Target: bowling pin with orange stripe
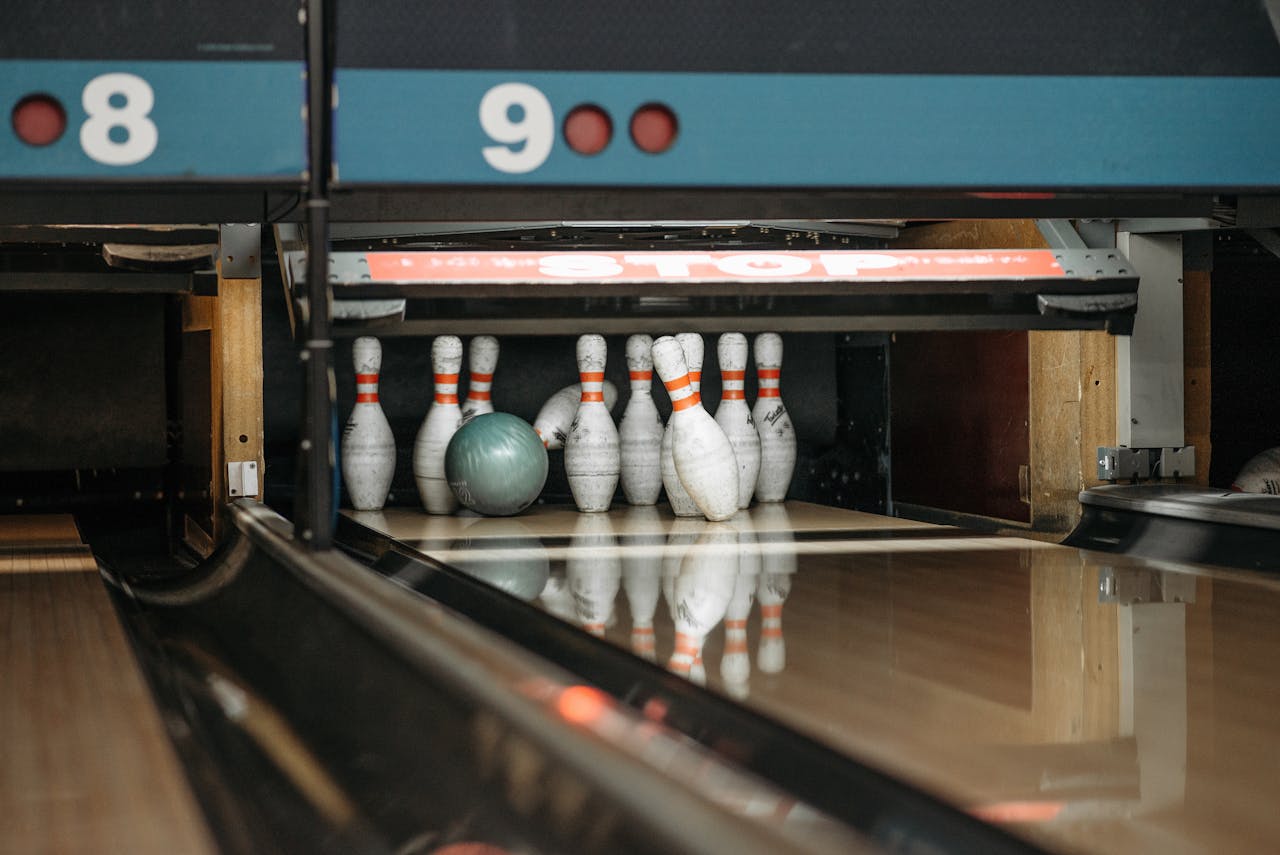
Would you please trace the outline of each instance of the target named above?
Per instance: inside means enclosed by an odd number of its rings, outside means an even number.
[[[752,509],[750,515],[759,543],[763,545],[757,594],[762,620],[761,637],[757,653],[757,666],[762,673],[773,674],[784,670],[786,662],[786,642],[783,634],[782,615],[783,607],[792,589],[792,581],[798,567],[791,522],[784,505],[766,502]]]
[[[425,511],[434,514],[451,514],[457,509],[457,501],[445,477],[444,464],[445,451],[461,420],[457,391],[463,351],[461,340],[452,335],[436,337],[432,343],[432,357],[434,388],[434,398],[415,440],[413,462],[414,475]]]
[[[720,666],[720,672],[726,692],[736,699],[743,699],[748,696],[751,661],[748,649],[747,622],[754,600],[761,568],[761,554],[755,535],[745,514],[739,514],[728,523],[738,530],[739,557],[737,580],[725,616],[724,650]]]
[[[579,510],[583,512],[603,512],[608,510],[619,481],[621,465],[619,433],[604,402],[603,387],[606,359],[606,344],[602,335],[588,334],[578,338],[576,353],[582,392],[578,409],[565,441],[565,467],[570,489]]]
[[[675,648],[668,665],[668,670],[701,683],[706,674],[695,673],[702,668],[702,649],[706,636],[724,617],[732,596],[738,571],[737,534],[728,526],[712,524],[706,526],[697,540],[684,555],[670,595],[676,631]]]
[[[702,406],[699,393],[693,389],[682,347],[676,339],[665,335],[653,344],[654,364],[671,398],[672,413],[669,425],[672,430],[672,456],[679,482],[704,516],[711,521],[726,520],[738,511],[738,469],[732,446],[721,428]]]
[[[677,516],[700,516],[702,512],[687,492],[676,471],[672,449],[673,429],[673,422],[669,420],[663,433],[660,450],[661,477],[672,512]],[[701,335],[694,333],[682,333],[675,336],[675,340],[681,345],[687,365],[691,388],[696,395],[700,393],[701,368],[704,360],[704,344]]]
[[[465,423],[478,415],[495,412],[491,397],[491,386],[499,354],[499,342],[494,336],[474,336],[469,343],[469,380],[467,396],[461,407],[461,421]]]
[[[630,532],[621,536],[622,554],[622,584],[627,597],[632,620],[631,647],[635,654],[650,661],[655,661],[654,614],[661,594],[664,538],[661,527],[661,518],[656,508],[651,505],[628,508],[623,518]]]
[[[628,503],[640,506],[655,504],[662,487],[660,452],[664,428],[651,394],[652,374],[651,337],[647,335],[631,335],[626,342],[626,359],[630,378],[631,394],[619,426],[621,462],[621,486]]]
[[[562,449],[569,430],[581,401],[581,384],[575,383],[559,390],[545,402],[538,412],[533,423],[533,428],[548,451]],[[605,380],[603,386],[603,397],[606,409],[611,412],[617,400],[617,389],[611,381]]]
[[[738,508],[747,508],[755,491],[761,460],[761,441],[750,410],[746,404],[744,389],[748,350],[747,338],[741,333],[724,333],[718,340],[717,353],[722,379],[722,396],[714,418],[725,433],[733,447],[738,467],[739,485]]]
[[[353,342],[353,357],[357,386],[356,403],[344,427],[341,446],[341,464],[343,479],[354,508],[358,510],[379,510],[384,506],[395,469],[395,440],[387,419],[379,403],[378,386],[382,355],[380,342],[375,337],[360,337]]]
[[[762,333],[755,338],[755,357],[759,381],[758,396],[752,413],[760,439],[761,461],[755,488],[755,499],[760,502],[778,502],[784,500],[789,488],[797,456],[796,432],[780,395],[780,378],[783,346],[781,336],[775,333]]]

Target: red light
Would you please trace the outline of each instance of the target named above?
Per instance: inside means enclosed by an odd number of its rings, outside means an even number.
[[[610,708],[609,700],[602,692],[588,686],[576,685],[565,688],[556,703],[557,710],[564,719],[574,724],[585,725],[598,721]]]
[[[32,146],[45,146],[57,141],[65,131],[67,123],[66,113],[60,102],[49,94],[30,94],[21,99],[14,107],[11,116],[12,125],[17,136],[23,142]]]
[[[576,107],[567,115],[563,127],[563,134],[567,143],[571,149],[579,154],[589,156],[597,154],[607,147],[612,137],[612,122],[607,112],[594,105],[581,105]]]
[[[668,150],[674,143],[678,130],[678,124],[674,112],[663,104],[647,104],[637,109],[631,118],[630,133],[635,145],[646,153],[659,154]]]
[[[1030,801],[1011,801],[994,803],[970,808],[969,813],[977,818],[990,823],[1031,823],[1051,821],[1061,814],[1065,807],[1064,802],[1048,801],[1044,802]]]

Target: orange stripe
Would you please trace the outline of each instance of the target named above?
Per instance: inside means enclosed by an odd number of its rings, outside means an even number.
[[[685,398],[673,401],[673,411],[681,411],[700,403],[700,394],[694,393]]]
[[[722,399],[727,400],[745,400],[745,394],[742,389],[724,389],[722,392]]]
[[[731,630],[736,629],[745,629],[747,624],[747,620],[726,620],[725,623],[726,628]]]
[[[762,379],[775,379],[780,378],[780,368],[760,368],[758,371],[758,377]]]
[[[435,402],[443,404],[454,404],[458,403],[458,397],[456,394],[440,393],[435,394]]]
[[[470,377],[471,382],[491,382],[493,378],[493,373],[482,373],[472,372]]]
[[[651,627],[637,627],[633,629],[633,635],[647,635],[652,636],[655,630]]]
[[[721,372],[723,381],[739,381],[745,379],[745,370],[724,370]]]
[[[604,374],[603,370],[598,372],[579,372],[580,376],[580,380],[582,383],[595,382],[602,382],[604,378]]]
[[[675,655],[687,655],[694,658],[698,652],[698,648],[691,638],[683,634],[677,633],[675,641]]]
[[[761,387],[758,391],[758,397],[765,398],[771,398],[780,397],[780,390],[776,387]]]
[[[761,604],[761,615],[765,618],[775,618],[780,619],[782,612],[782,605],[769,605]]]
[[[602,391],[583,391],[581,397],[581,402],[603,402],[604,399]]]
[[[491,400],[491,392],[487,390],[469,390],[467,399],[475,401],[486,401]]]
[[[650,381],[652,377],[652,371],[629,371],[629,379],[632,381]]]
[[[356,403],[378,403],[378,393],[374,392],[372,393],[358,393],[356,397]]]
[[[727,641],[724,650],[725,654],[732,653],[742,653],[749,652],[746,639],[742,638],[734,641]]]
[[[783,638],[783,633],[781,627],[762,627],[762,638]]]
[[[701,380],[702,372],[699,370],[690,370],[688,375],[691,382],[700,382]]]
[[[376,373],[356,373],[356,382],[359,384],[376,384],[378,381],[379,375]]]
[[[664,381],[664,386],[669,392],[674,391],[689,385],[689,375],[684,375],[674,380],[668,381]]]

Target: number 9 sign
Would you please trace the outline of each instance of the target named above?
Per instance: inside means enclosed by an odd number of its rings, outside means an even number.
[[[541,91],[528,84],[511,82],[498,85],[487,91],[479,104],[479,119],[482,128],[491,139],[501,144],[483,147],[482,153],[488,164],[498,171],[509,173],[527,173],[540,167],[550,154],[555,138],[554,116],[550,103]],[[516,120],[511,117],[512,108],[519,108],[520,116]]]
[[[124,166],[139,163],[151,155],[158,144],[158,128],[148,116],[154,105],[154,91],[145,80],[133,74],[116,72],[96,76],[83,88],[82,105],[88,117],[79,130],[82,150],[93,160],[112,166]],[[118,126],[128,135],[122,140],[112,139],[110,131]]]

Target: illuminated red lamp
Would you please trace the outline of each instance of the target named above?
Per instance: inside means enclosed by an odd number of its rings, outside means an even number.
[[[612,122],[607,112],[595,105],[585,104],[576,107],[566,116],[563,127],[563,135],[570,149],[579,154],[587,156],[598,154],[606,148],[611,140],[613,131]]]
[[[65,110],[59,100],[49,94],[38,93],[25,96],[14,107],[11,114],[11,121],[16,136],[23,142],[32,146],[47,146],[57,141],[66,130],[67,118]]]
[[[651,154],[659,154],[668,150],[674,143],[678,133],[678,123],[674,112],[664,104],[650,103],[638,108],[632,116],[630,126],[630,134],[635,145],[644,152]]]

